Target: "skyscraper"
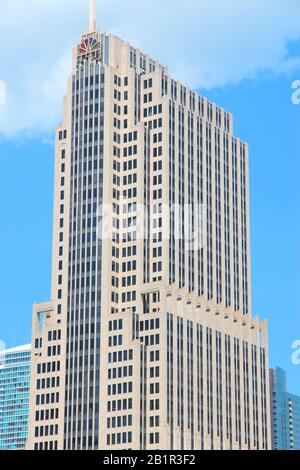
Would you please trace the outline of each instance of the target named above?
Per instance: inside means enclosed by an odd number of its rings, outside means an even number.
[[[95,29],[95,4],[91,2],[89,32],[83,35],[73,53],[73,69],[64,103],[63,120],[56,133],[52,298],[50,302],[35,305],[33,315],[33,347],[29,448],[42,449],[265,449],[270,446],[269,422],[270,418],[267,329],[266,323],[251,315],[248,171],[248,146],[234,136],[231,115],[172,78],[165,66],[118,38]]]
[[[24,449],[28,434],[29,402],[30,372],[31,345],[27,345],[5,350],[0,352],[0,450],[17,450]]]
[[[300,397],[287,392],[286,374],[284,370],[278,367],[275,369],[270,369],[270,388],[272,439],[272,448],[278,450],[300,450]]]

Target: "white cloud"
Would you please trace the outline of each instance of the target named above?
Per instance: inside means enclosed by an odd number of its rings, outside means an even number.
[[[295,0],[163,0],[144,2],[137,0],[98,0],[98,26],[128,40],[168,66],[174,76],[194,88],[209,88],[238,82],[246,78],[255,78],[261,73],[291,73],[300,68],[300,58],[288,55],[288,43],[300,40],[300,2]],[[87,26],[87,0],[0,0],[0,39],[2,46],[0,50],[0,80],[6,81],[7,93],[7,106],[0,106],[0,135],[10,137],[46,135],[52,132],[61,115],[63,95],[66,89],[66,78],[70,73],[72,49]]]

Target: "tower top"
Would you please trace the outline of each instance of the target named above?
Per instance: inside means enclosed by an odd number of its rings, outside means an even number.
[[[89,0],[89,33],[92,33],[96,31],[96,0]]]

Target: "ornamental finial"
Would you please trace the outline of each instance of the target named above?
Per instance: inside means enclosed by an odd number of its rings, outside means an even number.
[[[92,33],[96,31],[96,0],[89,0],[89,33]]]

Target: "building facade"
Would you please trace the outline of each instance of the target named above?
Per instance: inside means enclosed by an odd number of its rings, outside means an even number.
[[[287,392],[287,388],[286,373],[282,368],[270,369],[270,391],[271,413],[272,437],[272,448],[278,450],[300,450],[300,397]]]
[[[0,352],[0,450],[19,450],[24,449],[28,435],[29,401],[30,379],[31,345],[27,345],[5,350]]]
[[[172,78],[167,68],[117,37],[96,30],[93,15],[88,33],[83,35],[73,54],[73,69],[64,103],[63,121],[56,133],[52,298],[50,302],[35,305],[33,315],[33,343],[29,449],[266,449],[270,447],[270,424],[267,325],[251,314],[249,218],[248,146],[234,135],[231,115]]]

